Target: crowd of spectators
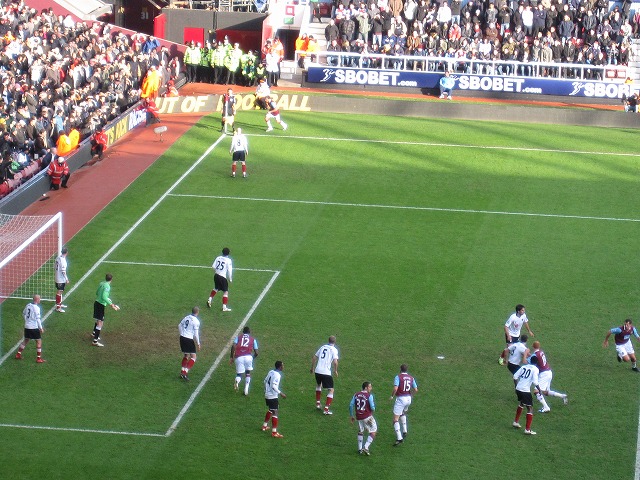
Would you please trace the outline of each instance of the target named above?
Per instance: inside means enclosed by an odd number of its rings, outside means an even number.
[[[157,94],[157,88],[147,91],[148,78],[159,78],[156,84],[164,85],[180,73],[180,64],[177,57],[171,57],[167,48],[161,46],[156,39],[140,34],[128,35],[122,32],[111,31],[110,26],[101,22],[76,22],[70,17],[54,16],[52,9],[37,11],[21,3],[0,0],[0,196],[13,189],[28,177],[47,166],[43,158],[51,160],[52,147],[64,148],[68,150],[92,135],[144,97]]]
[[[516,71],[507,65],[486,73],[536,75],[535,70],[525,65],[532,62],[585,64],[597,66],[612,65],[628,65],[631,39],[640,36],[640,11],[631,13],[632,0],[624,0],[611,8],[608,0],[466,0],[372,0],[368,3],[355,3],[350,0],[335,0],[329,22],[325,29],[326,51],[343,53],[327,57],[328,64],[352,66],[355,60],[344,53],[378,54],[365,60],[364,67],[375,67],[424,69],[428,63],[385,60],[386,55],[398,59],[408,55],[448,58],[441,65],[454,65],[461,71],[471,72],[471,60],[521,62],[526,66]],[[540,76],[550,75],[559,70],[550,68],[537,71]],[[483,73],[482,69],[488,67],[480,62],[473,73]],[[567,69],[567,75],[577,74],[573,69]],[[595,76],[600,74],[597,68],[591,73]],[[305,54],[303,44],[300,53]]]

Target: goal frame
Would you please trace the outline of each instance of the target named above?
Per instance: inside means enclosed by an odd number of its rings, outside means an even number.
[[[63,242],[62,212],[58,212],[50,218],[25,240],[18,246],[5,258],[0,261],[0,276],[5,267],[17,256],[21,254],[45,232],[55,224],[57,224],[56,231],[57,240],[56,251],[51,253],[48,258],[44,258],[38,268],[23,279],[19,285],[11,292],[6,292],[0,291],[0,302],[12,298],[32,299],[28,297],[13,294],[39,270],[44,267],[51,258],[61,254]],[[48,295],[42,292],[41,299],[45,301],[55,301],[55,293],[52,289],[52,295]],[[53,272],[49,272],[51,279],[51,285],[53,285]],[[20,214],[14,217],[20,217]]]

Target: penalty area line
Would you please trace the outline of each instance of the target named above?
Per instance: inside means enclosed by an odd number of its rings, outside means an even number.
[[[281,272],[275,271],[270,280],[243,319],[232,336],[209,369],[179,413],[165,434],[168,437],[176,430],[183,418],[189,410],[194,402],[213,375],[224,358],[228,355],[233,339],[240,333],[247,323],[278,277]]]
[[[170,194],[171,197],[232,200],[241,201],[266,202],[311,205],[380,209],[389,209],[415,211],[473,214],[493,215],[500,216],[513,216],[547,218],[552,218],[586,220],[622,222],[640,222],[639,218],[604,217],[579,215],[518,212],[483,210],[452,208],[411,206],[355,203],[284,199],[244,197],[223,196],[215,195],[180,194]]]
[[[0,423],[0,427],[14,428],[39,430],[60,431],[76,432],[81,433],[89,433],[110,434],[117,435],[136,436],[159,437],[166,437],[165,434],[154,433],[134,432],[114,431],[108,430],[88,429],[76,428],[54,427],[42,426],[28,425],[8,424]]]
[[[376,143],[381,144],[418,146],[469,149],[494,150],[525,152],[555,153],[564,154],[587,155],[609,156],[632,157],[640,157],[638,153],[612,152],[573,150],[567,150],[546,148],[505,146],[497,145],[479,145],[431,142],[408,141],[371,139],[362,139],[331,137],[322,137],[302,136],[287,135],[275,137],[281,139],[310,140],[333,142],[367,143],[372,144]],[[250,136],[275,138],[266,134],[253,134]]]
[[[152,266],[167,267],[184,268],[207,269],[211,269],[211,266],[180,264],[157,263],[149,262],[121,261],[106,260],[102,263],[114,264],[129,265]],[[234,271],[262,272],[274,273],[278,271],[269,269],[238,268],[234,266]]]

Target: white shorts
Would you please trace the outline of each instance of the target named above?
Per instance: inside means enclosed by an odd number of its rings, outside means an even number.
[[[266,119],[267,121],[273,118],[274,119],[278,122],[280,122],[280,114],[274,115],[273,114],[269,112],[268,114],[267,112]]]
[[[405,395],[396,397],[395,402],[393,408],[393,414],[397,416],[402,415],[406,413],[411,403],[412,399],[411,395]]]
[[[369,416],[368,418],[362,420],[358,420],[359,431],[363,433],[366,429],[369,433],[376,433],[377,431],[377,424],[373,416]]]
[[[552,379],[552,373],[551,369],[546,371],[540,372],[539,377],[539,382],[538,384],[541,390],[546,392],[550,390],[550,387]]]
[[[616,350],[618,354],[619,357],[623,357],[629,355],[633,355],[635,352],[632,345],[631,339],[629,339],[625,344],[619,345],[616,344]]]
[[[235,358],[236,374],[242,374],[246,372],[250,373],[253,369],[253,355],[244,355],[246,356],[237,357]]]

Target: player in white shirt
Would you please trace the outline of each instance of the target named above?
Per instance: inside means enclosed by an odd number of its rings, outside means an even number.
[[[227,312],[232,310],[228,307],[228,295],[229,285],[232,281],[233,267],[231,258],[229,257],[230,253],[230,249],[225,247],[222,251],[222,255],[216,257],[212,265],[214,272],[214,288],[210,293],[207,303],[207,307],[211,309],[213,297],[217,294],[218,290],[223,292],[222,304],[223,304],[222,310]]]
[[[534,334],[531,330],[528,323],[528,319],[525,312],[525,306],[519,303],[515,308],[515,313],[511,314],[504,325],[505,338],[507,346],[512,343],[519,341],[522,326],[524,325],[528,332],[530,337],[534,337]],[[500,365],[504,365],[505,351],[504,349],[498,361]]]
[[[527,410],[526,419],[526,425],[524,433],[527,435],[533,435],[537,434],[531,428],[533,416],[533,403],[531,391],[532,384],[536,390],[540,391],[539,382],[539,371],[537,365],[537,358],[535,355],[530,358],[531,363],[523,365],[513,376],[516,393],[519,403],[513,424],[513,428],[521,428],[519,420],[525,406]]]
[[[197,316],[200,308],[196,306],[192,308],[192,313],[184,317],[180,322],[178,326],[180,337],[180,345],[183,356],[180,376],[184,381],[189,381],[188,373],[194,365],[196,360],[197,354],[201,347],[199,335],[200,321]]]
[[[40,295],[34,295],[32,302],[26,305],[23,311],[23,316],[25,325],[24,330],[24,338],[18,349],[15,358],[19,360],[22,359],[22,353],[31,339],[35,340],[37,356],[36,357],[36,363],[44,363],[47,361],[42,358],[42,334],[44,330],[41,320],[40,299]]]
[[[268,410],[265,416],[265,419],[261,428],[263,432],[268,430],[268,424],[271,419],[272,426],[272,437],[277,438],[283,438],[283,435],[277,431],[278,422],[279,396],[286,399],[286,395],[280,389],[280,383],[284,366],[282,361],[279,360],[275,362],[274,369],[270,371],[264,379],[265,393],[265,400]]]
[[[315,375],[316,383],[316,390],[315,394],[316,400],[316,408],[320,410],[322,409],[321,403],[322,389],[327,389],[328,391],[323,412],[324,415],[332,415],[330,408],[334,395],[334,381],[332,375],[332,368],[337,378],[338,374],[338,366],[339,354],[335,345],[336,341],[336,336],[330,336],[327,344],[320,347],[312,358],[312,362],[310,372]]]
[[[243,178],[247,178],[246,158],[248,155],[248,142],[246,136],[242,132],[241,128],[239,128],[235,131],[231,141],[230,153],[232,156],[232,177],[236,177],[237,162],[241,162]]]
[[[62,304],[62,299],[65,288],[69,281],[67,273],[67,258],[68,250],[65,246],[56,258],[54,265],[54,279],[57,291],[56,296],[56,311],[59,312],[64,313],[67,306]]]
[[[526,314],[524,305],[518,304],[515,308],[515,313],[511,314],[505,323],[505,335],[507,343],[516,342],[520,334],[522,326],[526,328],[530,337],[534,337],[534,334],[530,328]]]
[[[507,366],[512,375],[519,369],[521,364],[529,357],[530,350],[526,344],[528,337],[527,335],[522,335],[517,342],[509,344],[503,353],[508,359]]]

